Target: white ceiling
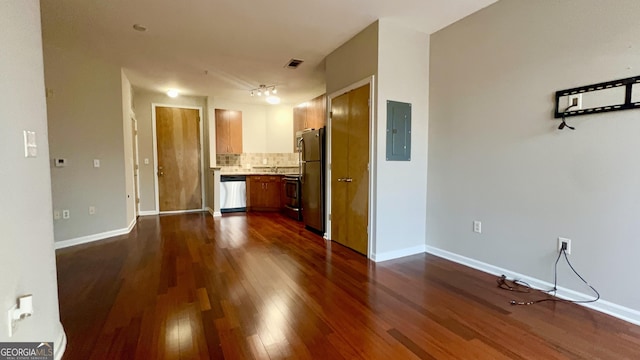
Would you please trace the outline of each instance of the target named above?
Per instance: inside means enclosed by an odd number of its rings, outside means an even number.
[[[143,88],[163,92],[170,88],[177,88],[184,94],[219,97],[240,102],[254,102],[259,100],[249,97],[248,91],[262,84],[277,86],[284,103],[294,104],[307,100],[324,92],[324,57],[377,19],[388,18],[427,33],[432,33],[496,1],[495,0],[269,0],[44,0],[41,3],[43,38],[50,45],[90,52],[124,68],[132,84]],[[297,70],[284,69],[285,62],[294,57],[306,60]],[[142,24],[149,29],[145,32],[138,32],[132,29],[132,24]]]

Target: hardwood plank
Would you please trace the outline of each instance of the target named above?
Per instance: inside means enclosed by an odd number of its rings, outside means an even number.
[[[57,251],[61,319],[69,339],[64,359],[406,359],[634,359],[640,354],[640,328],[578,305],[565,303],[545,303],[524,307],[509,306],[511,298],[533,299],[547,296],[541,293],[515,294],[498,289],[493,276],[426,254],[417,255],[376,264],[342,245],[328,241],[304,229],[303,225],[276,213],[257,213],[230,215],[215,219],[205,213],[141,217],[137,226],[129,235]]]

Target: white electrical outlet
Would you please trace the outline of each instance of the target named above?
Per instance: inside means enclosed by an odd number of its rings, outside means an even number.
[[[482,231],[482,225],[481,221],[473,221],[473,231],[476,233],[481,233]]]
[[[95,159],[94,158],[93,163],[94,168],[99,168],[100,166],[100,161],[99,159]]]
[[[147,158],[144,159],[144,164],[147,165],[149,165],[149,159]]]
[[[571,106],[570,112],[571,111],[578,110],[582,109],[582,94],[574,94],[568,96],[568,102],[567,107]]]
[[[562,247],[562,244],[565,243],[567,244],[566,248],[566,252],[569,256],[571,253],[571,239],[566,238],[558,237],[558,251],[561,251]]]
[[[64,210],[63,209],[62,214],[63,219],[69,219],[70,217],[70,211],[68,210]]]
[[[54,215],[53,213],[54,219],[55,220],[59,220],[61,217],[60,211],[58,210],[54,210]]]
[[[95,206],[89,206],[88,213],[89,211],[89,215],[94,215],[96,214],[96,210]]]

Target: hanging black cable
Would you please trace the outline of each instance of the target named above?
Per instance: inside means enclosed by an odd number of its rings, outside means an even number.
[[[566,122],[565,118],[566,114],[570,108],[577,106],[576,104],[572,104],[566,108],[562,114],[562,121],[558,128],[559,130],[563,130],[566,127],[572,130],[575,130],[575,127],[569,126]]]
[[[554,284],[552,289],[548,290],[540,290],[534,288],[525,282],[520,280],[508,280],[504,274],[497,279],[498,287],[505,290],[523,293],[529,293],[531,289],[549,293],[553,292],[555,297],[557,290],[557,277],[558,271],[557,267],[560,257],[564,254],[567,263],[573,272],[596,294],[596,298],[591,300],[568,300],[556,298],[548,298],[524,302],[522,301],[511,300],[510,305],[531,305],[547,301],[575,303],[590,303],[598,301],[600,298],[599,292],[584,279],[575,269],[570,262],[565,249],[561,249],[555,262],[554,279]]]

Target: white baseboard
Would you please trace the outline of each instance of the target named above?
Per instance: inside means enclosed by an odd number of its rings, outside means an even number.
[[[99,233],[66,240],[54,242],[54,249],[60,249],[96,241],[116,236],[123,235],[130,233],[133,228],[136,224],[136,219],[133,219],[127,228],[120,229]]]
[[[54,359],[57,360],[61,360],[63,356],[66,349],[67,342],[67,338],[63,327],[61,323],[59,323],[59,331],[58,338],[54,343]]]
[[[528,283],[535,288],[542,289],[549,289],[553,288],[553,284],[542,280],[523,275],[513,271],[495,266],[457,254],[430,246],[426,246],[426,252],[439,257],[473,268],[488,273],[498,276],[503,274],[509,278],[522,280]],[[593,303],[582,303],[578,304],[612,316],[636,325],[640,325],[640,311],[629,308],[601,299]],[[567,300],[578,301],[594,299],[592,295],[588,295],[566,288],[558,286],[557,297]]]
[[[214,217],[221,217],[222,215],[222,213],[220,211],[216,212],[212,209],[209,207],[207,207],[206,210]]]
[[[371,260],[375,262],[379,262],[386,261],[403,257],[413,255],[424,253],[426,250],[424,245],[421,245],[413,247],[398,250],[381,253],[380,254],[372,253]]]
[[[191,210],[187,210],[167,211],[161,211],[158,213],[162,215],[177,214],[183,214],[192,213],[203,212],[207,210],[205,209],[189,209]]]
[[[149,216],[158,215],[158,211],[154,210],[150,210],[152,211],[139,211],[139,216]]]

